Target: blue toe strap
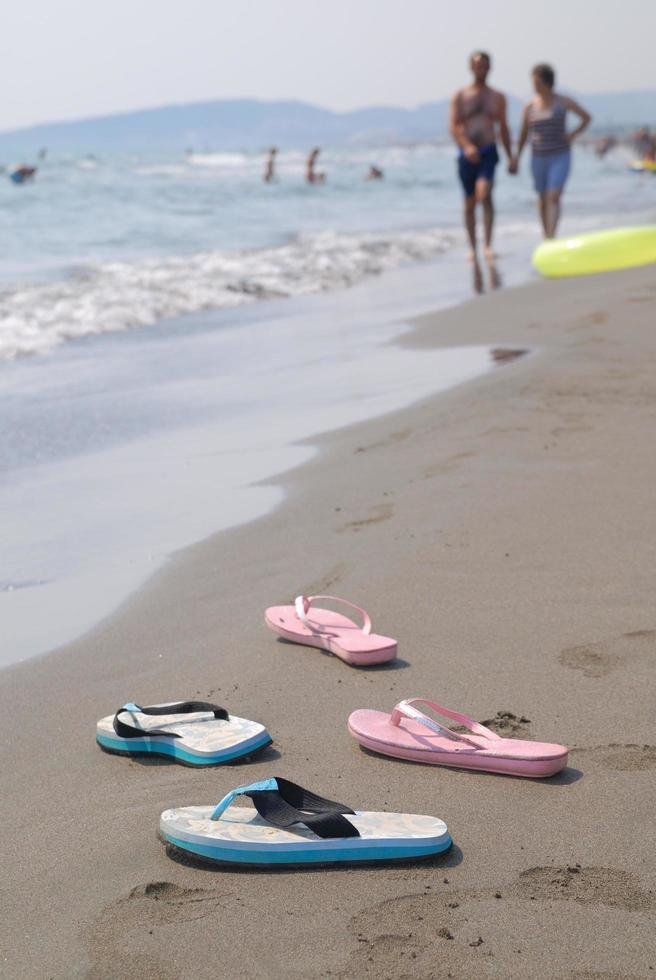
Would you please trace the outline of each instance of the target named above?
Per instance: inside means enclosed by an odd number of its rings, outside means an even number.
[[[231,791],[222,798],[214,810],[211,816],[210,820],[218,820],[221,816],[234,800],[240,796],[250,792],[267,791],[278,791],[278,784],[276,778],[270,778],[255,783],[238,787]]]

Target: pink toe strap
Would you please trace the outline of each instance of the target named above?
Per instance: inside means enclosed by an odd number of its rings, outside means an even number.
[[[481,746],[460,732],[455,732],[426,715],[413,705],[417,703],[426,705],[436,712],[452,720],[465,727],[475,734],[491,740],[499,741],[501,736],[465,715],[446,708],[430,700],[422,698],[411,698],[403,700],[396,705],[392,712],[390,720],[392,724],[398,726],[403,717],[419,722],[438,734],[467,743],[477,748]]]
[[[347,600],[337,597],[325,595],[310,596],[308,597],[300,595],[295,600],[295,608],[297,616],[305,625],[309,629],[313,632],[319,632],[308,619],[308,613],[312,604],[317,600],[327,600],[345,605],[359,613],[363,619],[363,625],[361,629],[364,635],[371,635],[372,625],[369,615],[363,609]]]

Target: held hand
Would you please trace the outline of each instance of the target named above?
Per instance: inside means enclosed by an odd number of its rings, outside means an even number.
[[[476,164],[480,162],[480,155],[478,149],[474,144],[469,144],[463,151],[464,155],[469,162]]]
[[[508,162],[508,173],[511,175],[517,175],[519,168],[519,160],[515,157],[511,157]]]

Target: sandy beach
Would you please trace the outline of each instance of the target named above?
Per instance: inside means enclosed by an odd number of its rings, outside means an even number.
[[[286,500],[270,515],[186,549],[114,614],[76,643],[0,673],[4,786],[0,974],[6,978],[201,980],[218,977],[633,978],[654,976],[656,891],[653,824],[656,531],[654,426],[656,421],[656,289],[653,268],[587,279],[539,283],[496,294],[420,320],[404,343],[425,347],[483,343],[532,353],[403,411],[324,436],[316,459],[285,476]],[[235,785],[278,774],[357,808],[435,814],[447,821],[455,846],[442,858],[410,866],[275,872],[199,869],[172,859],[157,838],[159,813],[168,806],[214,802]],[[399,762],[363,752],[345,730],[347,715],[359,706],[389,710],[403,697],[423,695],[515,734],[571,746],[569,769],[551,779],[532,781]],[[267,725],[275,743],[251,763],[197,771],[153,759],[143,763],[105,754],[94,743],[95,722],[129,699],[148,704],[189,697],[207,698]],[[314,649],[281,643],[262,625],[265,606],[291,600],[298,592],[341,594],[366,607],[379,631],[399,638],[399,660],[387,669],[356,670]]]

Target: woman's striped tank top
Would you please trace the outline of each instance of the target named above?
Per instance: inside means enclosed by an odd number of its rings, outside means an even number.
[[[532,150],[536,154],[541,155],[562,153],[570,148],[566,138],[566,109],[561,99],[556,96],[552,105],[547,109],[540,109],[533,102],[528,107],[528,120]]]

